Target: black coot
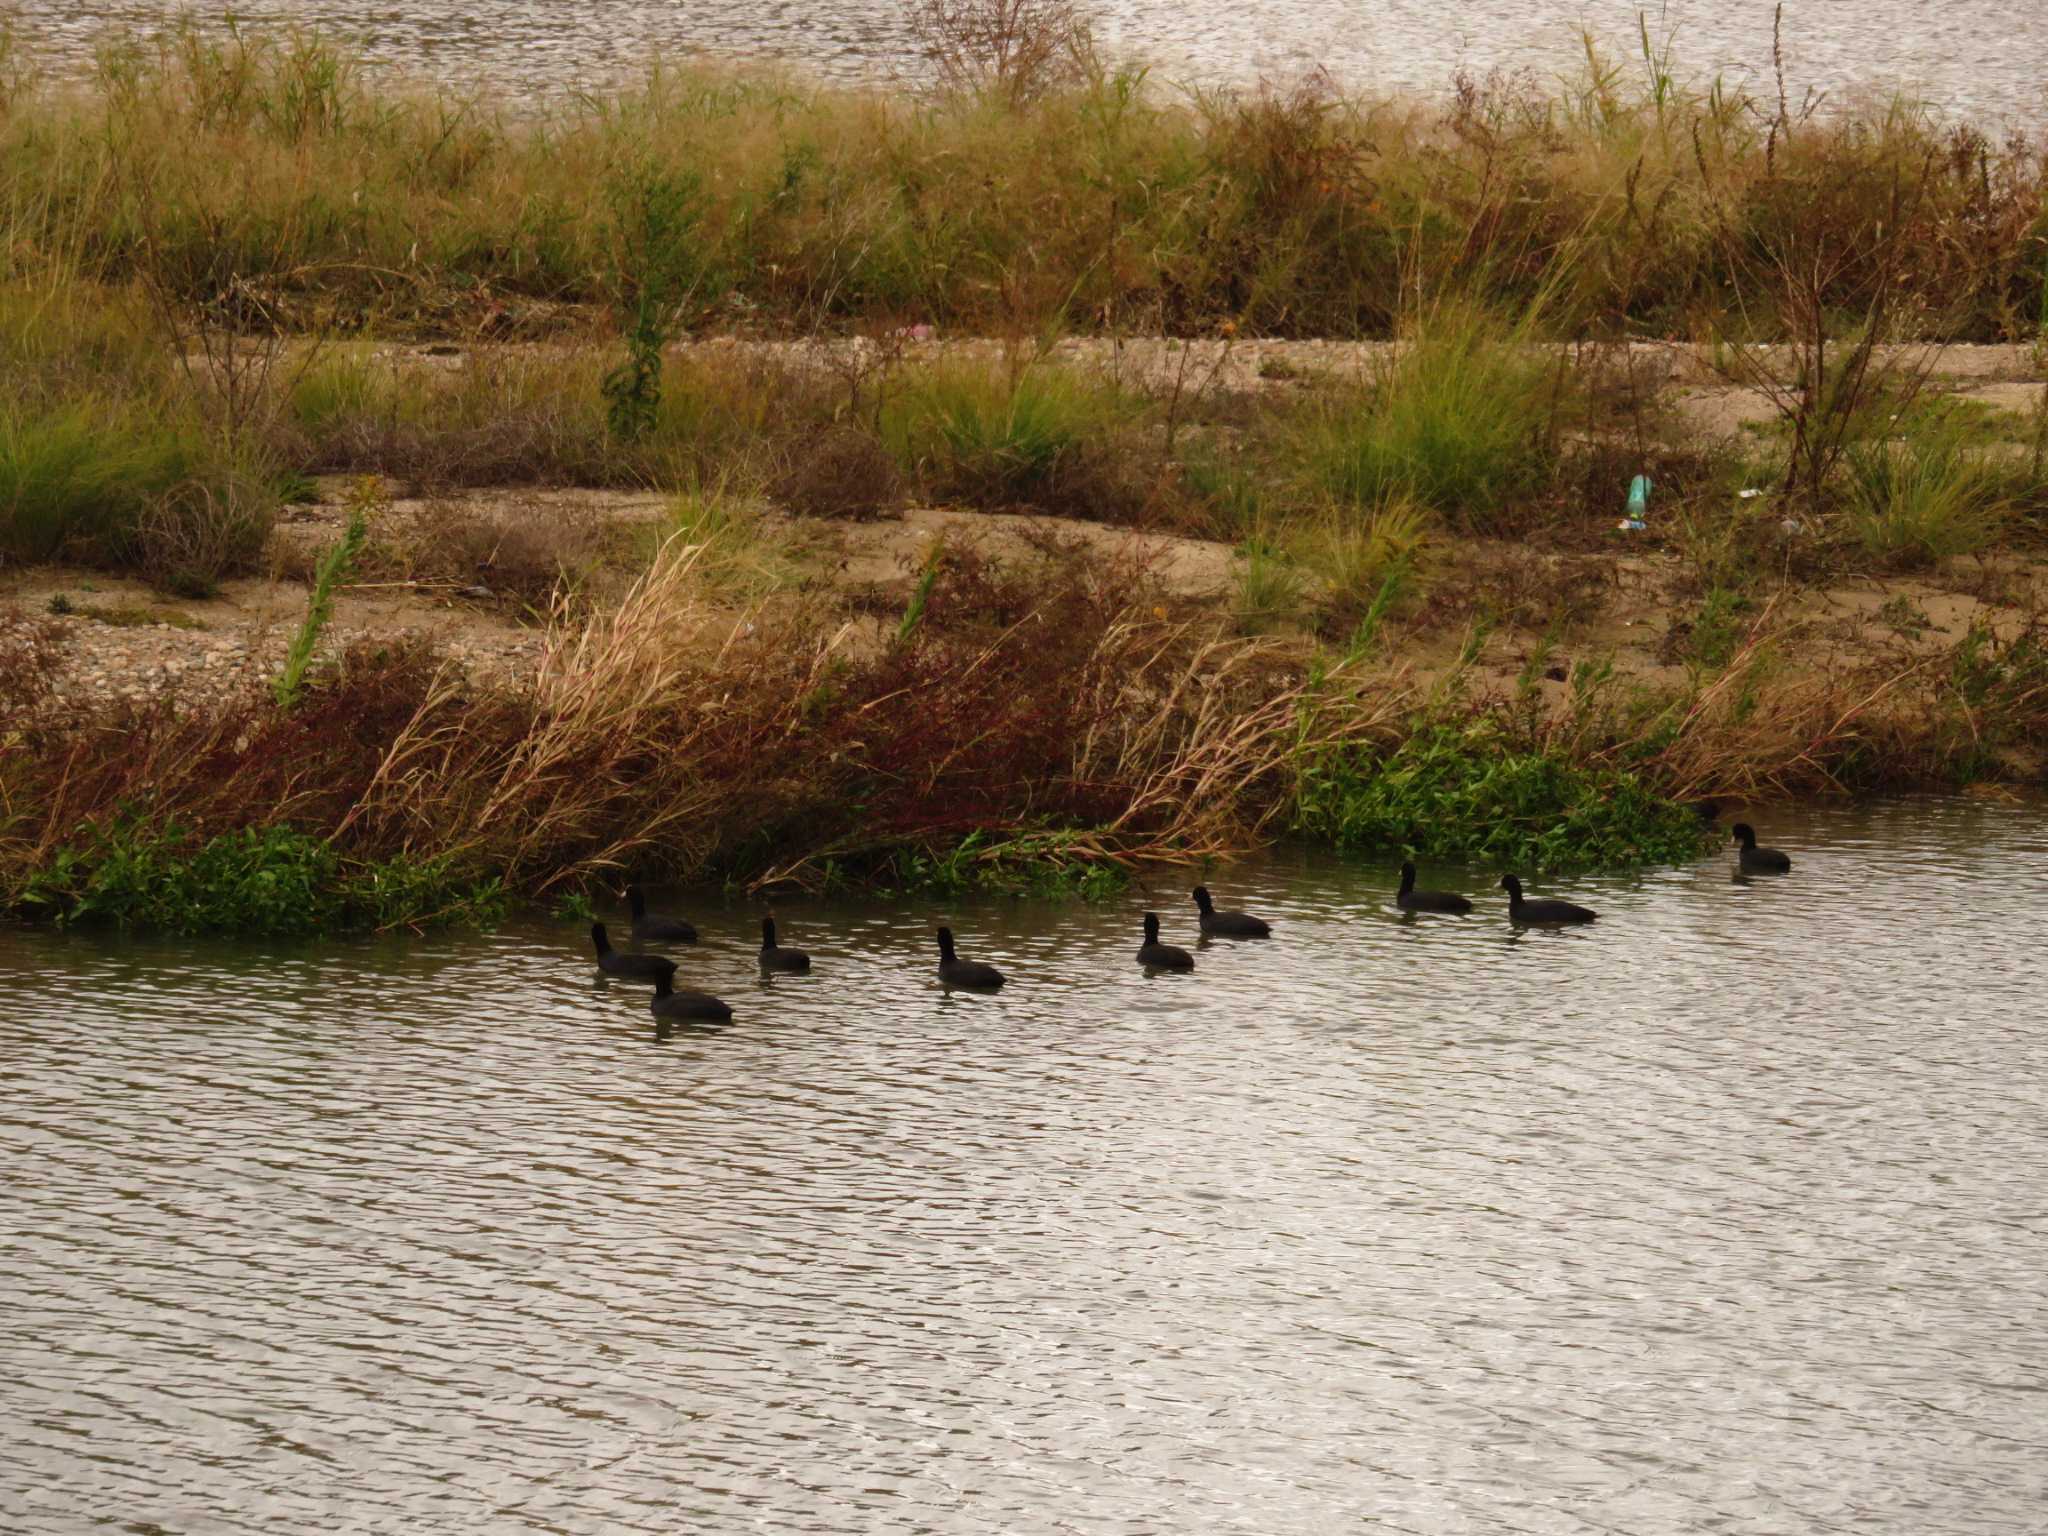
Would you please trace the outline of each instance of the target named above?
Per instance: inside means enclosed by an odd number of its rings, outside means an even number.
[[[1195,967],[1192,955],[1180,948],[1159,942],[1160,921],[1156,913],[1146,912],[1143,918],[1144,942],[1137,953],[1139,963],[1149,969],[1180,971],[1190,971]]]
[[[1399,907],[1405,911],[1463,914],[1472,911],[1472,904],[1468,899],[1450,892],[1415,889],[1416,869],[1412,862],[1404,862],[1400,870],[1401,880],[1396,900]]]
[[[1732,828],[1732,833],[1740,848],[1738,863],[1742,871],[1752,873],[1789,873],[1792,864],[1787,854],[1778,849],[1757,846],[1755,830],[1748,823],[1737,823]]]
[[[635,940],[696,943],[699,935],[693,925],[683,919],[647,914],[643,890],[637,885],[628,887],[627,894],[632,919],[631,934]]]
[[[710,994],[687,990],[675,990],[672,986],[672,975],[664,974],[657,979],[655,995],[650,999],[649,1010],[660,1021],[731,1022],[732,1010],[724,1001]]]
[[[1554,899],[1525,900],[1517,877],[1510,875],[1503,877],[1501,886],[1509,892],[1509,915],[1512,923],[1525,925],[1552,926],[1593,923],[1598,915],[1595,911],[1566,901]]]
[[[1203,935],[1251,938],[1269,938],[1271,930],[1268,923],[1239,911],[1218,911],[1214,909],[1210,892],[1204,885],[1193,888],[1192,895],[1200,913],[1199,926]]]
[[[782,947],[777,944],[775,921],[765,916],[762,920],[762,942],[759,952],[759,966],[765,972],[806,973],[810,970],[810,959],[807,953],[799,949]]]
[[[596,950],[598,967],[605,975],[642,980],[661,979],[664,983],[677,971],[675,962],[660,956],[619,952],[612,949],[604,924],[592,923],[591,936]]]
[[[940,955],[938,973],[943,983],[953,987],[987,990],[999,989],[1006,979],[995,967],[984,963],[960,960],[956,955],[953,935],[949,927],[942,926],[936,931]]]

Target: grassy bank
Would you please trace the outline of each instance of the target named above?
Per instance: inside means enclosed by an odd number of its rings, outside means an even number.
[[[289,700],[263,688],[211,707],[81,701],[53,693],[47,628],[17,620],[0,646],[0,902],[19,916],[108,919],[176,929],[275,932],[487,918],[510,896],[557,900],[625,878],[726,879],[756,890],[872,883],[942,892],[968,887],[1103,894],[1148,862],[1200,866],[1286,833],[1389,859],[1405,851],[1524,870],[1684,861],[1716,836],[1693,810],[1699,800],[1962,783],[2034,772],[2048,720],[2048,626],[1969,637],[1916,661],[1839,670],[1788,669],[1760,637],[1686,687],[1652,688],[1585,660],[1552,688],[1539,656],[1506,688],[1466,661],[1425,679],[1401,663],[1304,659],[1300,647],[1166,615],[1171,601],[1147,567],[1056,544],[1032,560],[992,563],[966,548],[943,550],[903,611],[864,626],[792,605],[721,621],[697,575],[707,547],[673,538],[621,602],[581,618],[559,611],[532,684],[482,688],[419,646],[356,646]],[[693,649],[673,637],[705,623],[731,625]]]
[[[116,696],[61,687],[58,615],[121,616],[108,602],[0,614],[0,904],[20,915],[263,932],[469,919],[635,874],[650,878],[1101,891],[1147,860],[1201,865],[1287,832],[1378,856],[1407,851],[1529,868],[1683,860],[1703,846],[1698,800],[2037,778],[2048,691],[2038,567],[2048,506],[2048,390],[1979,399],[1942,384],[1935,341],[2038,336],[2048,255],[2041,152],[1892,102],[1820,116],[1679,82],[1654,52],[1545,94],[1495,82],[1432,105],[1302,91],[1180,95],[1061,41],[1026,82],[957,58],[946,89],[916,96],[822,90],[758,72],[663,67],[631,89],[512,115],[443,90],[393,88],[316,38],[183,29],[152,45],[110,39],[94,80],[62,88],[0,58],[0,559],[130,575],[192,602],[260,571],[313,587],[286,671],[226,697]],[[794,530],[859,527],[932,505],[1219,540],[1228,590],[1196,597],[1163,576],[1156,552],[1034,530],[1021,550],[936,538],[883,591],[805,564]],[[537,670],[490,680],[397,633],[323,647],[336,589],[354,581],[480,604],[541,636]],[[1885,603],[1898,646],[1832,647],[1783,617],[1808,595],[1912,574],[1969,588],[1968,619],[1937,643],[1908,592]],[[501,486],[634,489],[655,506],[630,528],[500,515],[452,494]],[[1652,563],[1667,581],[1656,665],[1619,669],[1605,592]],[[354,476],[344,545],[282,537],[284,510]],[[1372,351],[1260,351],[1254,336],[1391,337]],[[1652,486],[1647,527],[1616,531],[1634,479]],[[923,342],[926,324],[985,330],[984,343]],[[1685,337],[1683,360],[1629,338]]]
[[[665,62],[619,90],[510,103],[485,88],[394,81],[317,35],[188,26],[154,38],[109,34],[85,83],[47,81],[25,42],[0,38],[0,261],[151,288],[248,326],[472,337],[551,334],[588,311],[637,312],[662,326],[882,330],[919,322],[977,334],[1085,332],[1390,336],[1418,298],[1452,290],[1517,313],[1541,301],[1567,334],[1690,336],[1734,321],[1751,334],[1797,335],[1796,321],[1756,292],[1767,275],[1820,273],[1839,314],[1892,306],[1924,337],[2011,341],[2039,332],[2048,262],[2041,144],[1947,119],[1906,97],[1810,110],[1799,102],[1685,77],[1662,46],[1611,57],[1590,41],[1580,75],[1552,86],[1520,77],[1457,81],[1440,100],[1385,97],[1320,82],[1192,92],[1102,55],[1071,31],[1046,39],[1028,80],[995,55],[956,45],[943,87],[924,92],[826,88],[765,68]]]

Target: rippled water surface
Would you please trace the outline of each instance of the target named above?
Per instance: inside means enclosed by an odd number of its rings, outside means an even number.
[[[1655,41],[1676,35],[1685,73],[1766,82],[1771,71],[1772,0],[1719,0],[1647,6],[1640,0],[1199,0],[1099,0],[1090,7],[1112,49],[1158,62],[1176,77],[1243,80],[1263,74],[1286,78],[1321,65],[1351,85],[1442,92],[1455,71],[1529,70],[1545,76],[1577,68],[1582,24],[1630,63],[1639,51],[1638,15],[1645,12]],[[902,0],[407,0],[365,6],[358,0],[242,0],[233,10],[243,20],[309,22],[356,40],[375,58],[417,72],[559,84],[633,69],[654,51],[704,49],[730,55],[783,57],[830,78],[871,77],[914,61]],[[2037,0],[1786,0],[1787,76],[1794,92],[1884,90],[1903,83],[1956,110],[2039,121],[2048,109],[2048,6]],[[110,23],[150,27],[180,8],[163,0],[17,0],[33,34],[74,65],[89,57],[90,41]]]
[[[692,903],[707,942],[683,955],[684,977],[735,1002],[734,1028],[654,1041],[640,991],[598,985],[572,925],[539,921],[491,936],[275,950],[0,932],[0,1527],[11,1531],[1104,1532],[2039,1532],[2048,1502],[2048,960],[2048,821],[2039,810],[1938,802],[1779,815],[1767,830],[1799,860],[1791,879],[1740,885],[1720,856],[1683,871],[1562,887],[1604,911],[1593,931],[1514,937],[1482,874],[1438,870],[1482,899],[1474,918],[1395,921],[1384,870],[1293,854],[1217,874],[1219,893],[1276,919],[1273,942],[1202,947],[1194,977],[1147,979],[1133,962],[1141,894],[1107,905],[788,904],[783,939],[813,949],[813,978],[755,980],[745,909]],[[998,998],[945,995],[930,972],[929,924],[942,915],[1013,980]],[[1193,915],[1175,880],[1153,898],[1184,943]]]

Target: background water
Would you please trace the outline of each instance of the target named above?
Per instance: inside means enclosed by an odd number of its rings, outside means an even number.
[[[1320,65],[1351,86],[1443,93],[1454,71],[1529,70],[1545,76],[1577,68],[1582,24],[1630,62],[1639,54],[1638,14],[1645,14],[1655,40],[1676,35],[1683,74],[1769,82],[1774,0],[1707,0],[1665,5],[1617,0],[1096,0],[1100,33],[1113,50],[1154,61],[1176,79],[1248,80],[1263,74],[1288,79]],[[868,78],[911,63],[913,52],[900,0],[383,0],[240,0],[233,13],[250,22],[288,20],[317,25],[356,40],[373,57],[417,73],[546,86],[629,72],[653,52],[699,48],[729,55],[783,57],[830,78]],[[2037,123],[2048,116],[2048,6],[2037,0],[1785,0],[1788,78],[1795,100],[1808,87],[1842,93],[1910,85],[1957,112]],[[16,0],[30,31],[74,66],[88,58],[90,40],[111,22],[148,28],[179,8],[162,0]]]
[[[7,1532],[929,1531],[1581,1533],[2038,1532],[2048,1500],[2048,960],[2048,817],[1958,800],[1778,814],[1766,830],[1798,859],[1790,880],[1735,884],[1725,856],[1645,879],[1550,886],[1603,909],[1592,931],[1513,936],[1489,874],[1440,871],[1481,899],[1472,919],[1394,920],[1386,870],[1295,854],[1217,873],[1219,893],[1276,919],[1272,943],[1203,947],[1194,976],[1146,979],[1132,960],[1142,904],[788,904],[783,938],[813,949],[813,978],[754,979],[747,910],[690,904],[706,934],[683,973],[736,1003],[734,1028],[653,1041],[641,991],[597,985],[573,924],[538,922],[494,935],[275,950],[0,930],[0,1519]],[[942,915],[1013,980],[998,998],[946,996],[931,975],[930,923]],[[1152,897],[1184,943],[1193,917],[1177,879]]]

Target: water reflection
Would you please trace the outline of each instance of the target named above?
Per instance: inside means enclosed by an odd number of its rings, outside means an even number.
[[[1688,870],[1556,888],[1602,911],[1593,930],[1515,933],[1488,871],[1432,870],[1479,910],[1418,923],[1392,906],[1393,872],[1295,853],[1214,875],[1219,903],[1271,918],[1272,943],[1202,945],[1193,976],[1148,979],[1133,961],[1134,913],[1159,909],[1166,941],[1197,947],[1182,880],[1100,910],[1031,904],[795,907],[814,975],[761,979],[753,910],[692,904],[704,933],[677,979],[735,1002],[733,1027],[655,1035],[645,988],[594,983],[585,933],[547,923],[471,940],[391,940],[268,951],[0,932],[0,1474],[11,1528],[466,1530],[1335,1530],[1369,1519],[1426,1532],[2029,1529],[2043,1495],[2039,1328],[2048,1286],[2037,1174],[2048,1148],[2048,1034],[2040,1020],[2048,817],[1959,801],[1775,816],[1763,831],[1799,861],[1792,879],[1731,883],[1729,853]],[[930,933],[947,918],[1011,983],[994,998],[942,989]]]
[[[1178,79],[1294,78],[1319,67],[1354,85],[1442,94],[1455,72],[1525,71],[1542,81],[1582,66],[1582,27],[1626,67],[1639,67],[1641,14],[1656,45],[1675,33],[1682,72],[1772,91],[1772,0],[1643,7],[1638,0],[1582,0],[1568,8],[1543,0],[1505,0],[1446,8],[1439,0],[1267,0],[1257,5],[1171,0],[1098,0],[1090,9],[1111,51],[1144,57]],[[902,0],[691,0],[687,5],[636,0],[418,0],[369,8],[349,0],[243,0],[234,13],[245,24],[312,24],[354,40],[373,60],[418,74],[551,88],[630,74],[655,54],[701,49],[729,56],[786,58],[830,79],[870,79],[916,67]],[[2038,60],[2048,56],[2048,9],[2030,0],[1863,0],[1787,0],[1784,27],[1788,76],[1795,99],[1809,89],[1839,96],[1909,85],[1949,110],[2039,122],[2048,111]],[[187,7],[162,0],[26,0],[19,8],[32,36],[74,68],[89,65],[92,42],[109,23],[148,28]]]

